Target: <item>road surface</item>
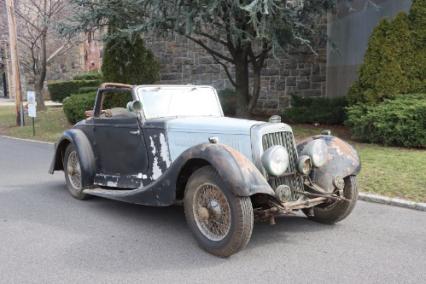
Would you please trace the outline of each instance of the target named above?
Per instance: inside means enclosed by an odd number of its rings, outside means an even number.
[[[97,198],[86,201],[75,200],[67,193],[62,172],[51,175],[47,173],[53,150],[53,145],[15,140],[0,137],[0,283],[90,283],[131,282],[210,283],[224,282],[271,283],[426,283],[426,212],[367,203],[359,201],[352,215],[337,225],[331,226],[317,224],[301,216],[280,218],[275,226],[256,224],[251,241],[245,250],[227,259],[217,258],[198,248],[186,225],[181,207],[153,208],[133,205]]]

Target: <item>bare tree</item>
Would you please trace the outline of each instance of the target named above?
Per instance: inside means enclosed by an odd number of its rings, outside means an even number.
[[[69,50],[75,43],[71,42],[71,38],[61,38],[55,28],[61,19],[66,14],[69,4],[67,0],[20,0],[16,7],[18,31],[18,41],[21,46],[22,56],[21,62],[26,71],[32,74],[32,81],[34,84],[34,89],[36,93],[37,105],[38,110],[46,109],[43,96],[43,89],[48,66],[55,58]]]

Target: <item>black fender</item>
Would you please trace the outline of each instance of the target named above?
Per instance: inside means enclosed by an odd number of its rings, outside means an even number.
[[[237,150],[229,146],[222,144],[201,144],[191,148],[182,153],[176,161],[177,163],[182,164],[181,169],[184,164],[194,159],[200,159],[206,161],[216,170],[223,181],[234,194],[238,196],[249,196],[260,193],[275,196],[275,194],[265,178],[252,162]]]
[[[156,206],[168,206],[176,203],[177,199],[182,198],[182,196],[178,196],[179,191],[183,191],[187,180],[189,177],[187,170],[188,166],[196,164],[196,168],[199,168],[206,165],[210,165],[215,168],[225,184],[236,196],[250,196],[256,194],[266,194],[272,196],[276,195],[268,183],[265,178],[253,164],[253,163],[236,150],[228,146],[221,144],[211,144],[207,143],[197,145],[190,148],[185,151],[177,158],[173,161],[168,169],[164,171],[158,179],[154,180],[149,175],[139,188],[128,190],[120,190],[86,189],[85,193],[107,198],[143,205]],[[190,174],[197,170],[193,169]]]
[[[334,182],[336,177],[344,178],[351,175],[358,175],[361,169],[361,164],[359,156],[356,150],[351,145],[339,138],[331,135],[316,135],[308,138],[298,143],[297,148],[298,153],[301,153],[306,145],[310,142],[316,139],[320,139],[324,140],[328,148],[328,160],[325,165],[319,168],[313,168],[313,169],[310,175],[312,181],[324,189],[328,192],[332,192],[335,188]]]
[[[79,129],[70,129],[65,131],[62,136],[56,144],[55,152],[50,168],[49,173],[52,174],[57,170],[64,170],[63,159],[64,161],[64,155],[66,148],[69,144],[73,144],[76,149],[79,158],[82,175],[82,187],[88,187],[93,185],[94,178],[96,170],[95,157],[90,143],[87,137],[84,132]]]

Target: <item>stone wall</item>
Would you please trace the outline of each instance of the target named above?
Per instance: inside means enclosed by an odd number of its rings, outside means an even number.
[[[291,95],[304,96],[326,96],[326,48],[325,43],[318,48],[316,56],[308,50],[288,53],[267,59],[262,74],[261,94],[258,101],[257,111],[265,113],[276,113],[290,105],[290,99]],[[151,37],[145,37],[145,42],[159,60],[161,65],[161,84],[206,84],[211,85],[220,90],[232,87],[221,65],[217,64],[206,51],[191,41],[180,36],[175,35],[167,38]],[[223,47],[219,46],[213,46],[216,50]]]

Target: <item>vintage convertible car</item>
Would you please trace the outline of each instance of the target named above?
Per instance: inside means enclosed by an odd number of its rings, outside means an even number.
[[[275,222],[275,217],[300,210],[313,220],[325,223],[334,223],[343,219],[352,211],[358,195],[355,177],[361,169],[358,154],[350,145],[328,133],[323,133],[296,144],[291,127],[281,122],[280,117],[274,116],[267,122],[224,117],[215,89],[208,86],[180,85],[151,85],[133,86],[106,82],[98,90],[93,110],[86,112],[87,118],[65,132],[57,144],[50,171],[64,170],[68,190],[74,198],[83,199],[91,195],[149,206],[169,206],[175,204],[183,204],[187,222],[200,246],[211,253],[220,256],[230,256],[245,247],[251,237],[254,220]]]

